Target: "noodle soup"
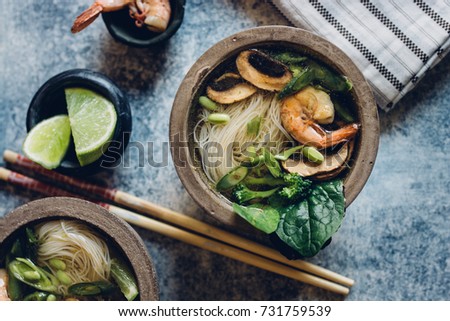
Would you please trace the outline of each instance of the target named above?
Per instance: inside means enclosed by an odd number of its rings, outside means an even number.
[[[242,50],[219,66],[204,83],[193,111],[197,119],[192,130],[192,135],[199,163],[212,188],[226,198],[231,204],[234,212],[254,227],[269,235],[284,253],[292,258],[314,256],[331,241],[331,236],[339,229],[344,216],[345,202],[343,186],[343,179],[351,168],[353,147],[361,127],[357,115],[352,93],[352,82],[344,75],[307,53],[287,48],[265,46]]]
[[[377,108],[370,88],[360,71],[348,56],[330,42],[310,32],[296,28],[280,26],[267,26],[245,30],[222,40],[206,51],[193,65],[181,83],[174,101],[170,121],[171,150],[176,170],[186,190],[207,213],[233,229],[254,233],[260,236],[267,234],[277,249],[290,258],[313,256],[329,243],[343,221],[345,208],[356,198],[368,179],[376,157],[379,133]]]
[[[46,301],[63,300],[133,300],[138,298],[139,292],[135,276],[128,264],[116,246],[111,247],[112,242],[83,222],[76,220],[59,219],[46,221],[24,227],[12,235],[8,240],[3,265],[0,265],[0,295],[2,300]]]

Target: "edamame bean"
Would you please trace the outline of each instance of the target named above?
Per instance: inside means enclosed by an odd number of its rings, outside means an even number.
[[[49,260],[49,265],[53,268],[55,269],[64,271],[66,269],[66,265],[63,261],[59,259],[54,258]]]
[[[324,156],[314,147],[309,146],[305,146],[302,150],[303,155],[309,160],[316,163],[322,163],[324,160]]]
[[[56,272],[56,276],[57,278],[62,284],[67,285],[71,285],[73,283],[69,276],[63,271],[59,270]]]
[[[230,121],[230,117],[228,114],[218,113],[213,113],[208,116],[208,120],[210,123],[217,124],[226,124]]]
[[[248,157],[253,158],[257,156],[257,150],[255,146],[251,145],[246,148],[246,152]]]
[[[12,261],[8,265],[8,270],[11,275],[15,278],[20,281],[40,291],[51,292],[49,293],[56,292],[59,282],[56,277],[49,273],[45,270],[35,265],[31,260],[23,258],[18,257]],[[37,279],[37,273],[39,275],[39,279]],[[30,280],[30,278],[36,279],[37,280]]]
[[[30,282],[36,282],[40,280],[40,274],[36,271],[24,271],[22,274],[25,279]]]
[[[217,104],[212,100],[206,96],[201,96],[200,95],[199,100],[200,105],[208,110],[212,111],[216,111],[218,108]]]
[[[57,298],[56,297],[54,294],[50,294],[50,296],[49,294],[46,300],[49,301],[56,301]]]

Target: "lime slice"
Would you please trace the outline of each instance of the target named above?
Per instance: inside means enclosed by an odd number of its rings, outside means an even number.
[[[23,152],[28,158],[48,169],[52,169],[58,167],[67,151],[70,141],[71,130],[68,115],[58,115],[41,122],[31,129],[26,138],[23,145]]]
[[[117,121],[117,115],[113,104],[108,100],[102,96],[90,90],[82,88],[66,88],[65,93],[71,129],[74,141],[76,154],[81,166],[87,165],[97,160],[107,148],[113,135]]]

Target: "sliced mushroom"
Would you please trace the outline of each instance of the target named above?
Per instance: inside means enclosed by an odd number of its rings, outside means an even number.
[[[280,91],[292,78],[292,74],[286,66],[280,62],[273,59],[267,55],[257,50],[247,50],[240,53],[237,58],[236,63],[239,72],[242,77],[249,82],[259,88],[270,91]]]
[[[214,101],[223,104],[229,104],[240,101],[249,97],[254,94],[257,90],[255,87],[248,83],[242,78],[238,74],[232,73],[226,73],[211,83],[207,88],[207,96]]]
[[[319,180],[329,179],[336,176],[346,168],[346,164],[352,154],[354,142],[350,141],[342,146],[337,153],[325,155],[324,161],[320,164],[311,162],[303,158],[299,160],[289,159],[282,164],[285,169],[289,172],[298,174],[304,177],[312,177]]]
[[[353,152],[354,144],[354,140],[350,141],[345,145],[348,145],[348,150],[347,157],[345,160],[343,165],[333,171],[327,172],[321,174],[317,174],[314,178],[318,180],[327,180],[337,176],[340,173],[345,169],[347,168],[347,164],[350,159]]]

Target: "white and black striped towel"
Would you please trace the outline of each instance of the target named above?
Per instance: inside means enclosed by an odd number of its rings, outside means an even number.
[[[450,0],[336,0],[271,0],[275,5],[295,26],[310,30],[328,39],[349,55],[358,66],[372,86],[378,105],[385,110],[389,110],[422,78],[426,71],[440,61],[448,51],[450,30]]]

